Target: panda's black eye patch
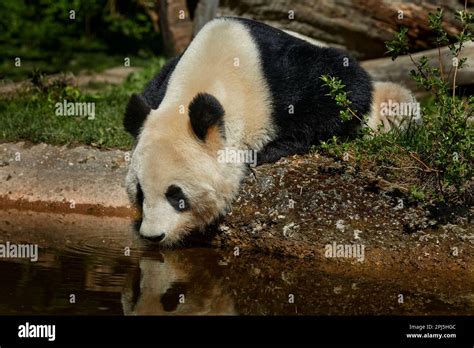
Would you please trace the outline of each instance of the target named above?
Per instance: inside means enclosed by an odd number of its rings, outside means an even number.
[[[187,198],[183,192],[181,188],[175,185],[170,185],[167,190],[165,194],[166,197],[171,206],[175,209],[180,212],[188,210],[190,207],[189,202]]]

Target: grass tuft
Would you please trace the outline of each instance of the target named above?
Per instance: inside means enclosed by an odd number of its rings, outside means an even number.
[[[122,123],[125,107],[131,94],[142,91],[147,82],[159,72],[164,63],[164,59],[158,58],[151,60],[146,68],[130,75],[122,85],[106,88],[102,88],[98,91],[90,91],[85,92],[60,80],[48,86],[43,82],[42,76],[33,76],[34,87],[12,95],[0,96],[0,138],[4,141],[10,141],[27,140],[35,143],[44,142],[59,145],[65,145],[86,144],[102,148],[128,148],[132,145],[133,139],[124,129]],[[56,103],[65,100],[69,102],[88,102],[95,103],[95,118],[91,119],[83,116],[56,116]]]

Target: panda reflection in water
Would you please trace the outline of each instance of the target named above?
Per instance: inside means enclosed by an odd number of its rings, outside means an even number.
[[[134,94],[128,104],[124,122],[125,128],[137,139],[125,183],[130,200],[142,211],[142,219],[138,229],[141,236],[168,246],[175,244],[192,231],[201,231],[228,210],[248,169],[248,163],[219,160],[219,151],[256,151],[258,164],[275,162],[282,157],[307,152],[311,146],[334,136],[352,134],[360,125],[360,120],[341,121],[339,109],[320,79],[321,75],[327,74],[341,79],[352,102],[351,109],[360,115],[369,114],[369,125],[374,128],[383,121],[389,127],[389,123],[379,112],[381,103],[390,100],[395,103],[413,103],[412,95],[401,86],[390,83],[372,83],[366,71],[346,52],[333,48],[319,47],[265,24],[245,19],[223,17],[207,23],[181,55],[171,60],[149,84],[141,95]],[[393,118],[391,122],[397,127],[400,120]]]

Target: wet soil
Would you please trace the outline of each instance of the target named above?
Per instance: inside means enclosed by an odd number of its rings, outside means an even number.
[[[257,249],[268,253],[303,258],[324,258],[325,246],[329,244],[364,244],[370,259],[375,263],[406,263],[428,268],[438,263],[454,264],[467,268],[474,255],[473,207],[461,207],[452,214],[446,212],[434,214],[431,209],[415,202],[399,190],[396,185],[379,178],[374,178],[371,173],[361,171],[349,163],[339,162],[320,156],[307,155],[279,161],[275,164],[262,166],[247,178],[231,213],[217,228],[223,232],[217,237],[216,245],[239,245],[243,248]]]

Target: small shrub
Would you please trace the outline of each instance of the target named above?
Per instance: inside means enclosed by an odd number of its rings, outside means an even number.
[[[474,14],[464,10],[457,11],[457,18],[462,25],[461,32],[453,37],[449,37],[442,26],[443,11],[439,8],[436,13],[429,13],[430,27],[434,34],[439,49],[441,45],[447,45],[454,61],[450,71],[444,71],[441,63],[436,66],[431,64],[425,55],[417,61],[413,60],[414,68],[409,75],[430,94],[429,102],[422,108],[423,127],[410,127],[405,131],[396,131],[384,134],[379,132],[374,132],[367,127],[362,131],[372,136],[357,139],[352,142],[350,147],[356,159],[370,161],[395,171],[399,170],[399,178],[407,174],[407,170],[414,172],[410,177],[415,177],[421,185],[413,186],[410,191],[413,197],[422,201],[428,196],[436,200],[446,200],[454,190],[457,197],[462,197],[473,177],[474,160],[472,142],[474,135],[473,125],[468,119],[474,115],[474,96],[462,97],[456,94],[456,73],[465,66],[466,59],[459,57],[466,42],[474,40],[472,29],[474,22]],[[350,98],[344,90],[345,86],[336,77],[322,76],[323,82],[330,88],[330,94],[342,109],[341,118],[355,117],[365,120],[366,115],[356,115],[350,108]],[[386,43],[389,53],[394,61],[400,55],[407,54],[412,57],[408,51],[407,28],[401,28],[394,39]],[[331,142],[321,144],[321,149],[330,154],[339,156],[345,145],[332,138]],[[449,83],[452,75],[453,83]],[[417,183],[413,179],[410,184]]]

